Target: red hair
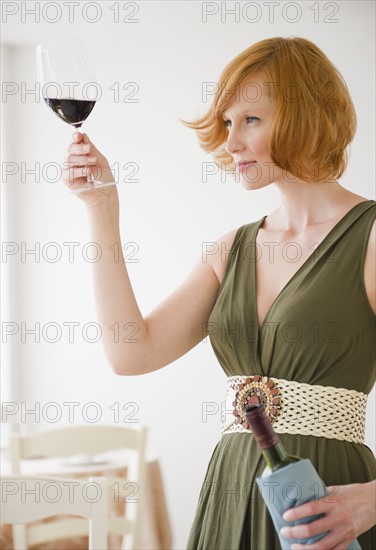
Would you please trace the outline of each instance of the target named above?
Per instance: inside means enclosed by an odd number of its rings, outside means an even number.
[[[276,165],[301,179],[308,181],[326,180],[332,178],[339,179],[345,171],[348,161],[348,155],[346,148],[354,138],[357,124],[356,113],[346,83],[338,70],[319,48],[309,40],[298,37],[276,37],[259,41],[239,54],[226,66],[221,75],[213,101],[207,113],[192,122],[181,120],[186,126],[196,130],[201,148],[205,151],[213,153],[214,159],[218,166],[227,170],[235,170],[233,159],[225,150],[224,146],[227,139],[227,130],[221,115],[235,99],[240,86],[253,75],[262,73],[268,82],[271,98],[275,103],[275,115],[273,121],[269,146],[271,159]]]

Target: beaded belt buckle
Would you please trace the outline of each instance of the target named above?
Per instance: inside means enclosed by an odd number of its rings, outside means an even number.
[[[281,434],[285,433],[295,435],[309,435],[364,444],[367,394],[353,390],[331,386],[315,385],[258,375],[236,375],[227,378],[227,391],[224,407],[221,430],[222,435],[245,432],[252,432],[245,416],[246,409],[254,404],[262,404],[276,432]]]
[[[281,409],[281,397],[278,385],[267,376],[254,375],[248,377],[242,382],[237,384],[235,398],[232,404],[234,408],[233,413],[235,417],[235,424],[241,424],[243,428],[250,429],[245,414],[246,409],[251,406],[257,404],[262,404],[271,422],[277,417]]]

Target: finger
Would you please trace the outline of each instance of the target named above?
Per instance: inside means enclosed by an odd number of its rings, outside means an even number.
[[[325,503],[324,498],[319,500],[306,503],[299,506],[288,509],[282,516],[284,520],[289,522],[323,513],[327,512],[331,504]]]
[[[90,150],[95,149],[95,147],[86,133],[83,133],[82,136],[83,136],[82,143],[86,145],[90,145]]]
[[[89,144],[85,144],[81,142],[82,143],[72,143],[68,148],[68,154],[85,155],[87,155],[90,151],[93,145]]]
[[[73,135],[72,137],[73,141],[77,143],[81,142],[83,138],[83,134],[78,131],[76,131]]]
[[[83,139],[82,143],[90,146],[90,151],[97,151],[97,150],[94,144],[85,133],[81,135],[83,135]]]
[[[336,530],[332,530],[330,533],[315,543],[307,545],[308,544],[301,544],[295,543],[291,545],[291,550],[334,550],[334,548],[339,548],[343,550],[349,545],[343,545],[343,538],[340,532]]]
[[[290,527],[283,527],[281,530],[281,536],[291,539],[295,539],[310,538],[316,535],[329,531],[333,528],[333,519],[331,522],[330,518],[325,517],[306,524],[302,524]]]
[[[67,154],[65,158],[64,165],[69,166],[75,166],[85,165],[96,162],[97,158],[97,157],[93,156],[83,155],[79,155]]]
[[[340,541],[339,544],[335,545],[332,550],[341,550],[346,549],[350,546],[354,539],[350,539],[346,540],[344,539]]]
[[[86,179],[89,174],[91,173],[90,168],[91,167],[76,167],[74,168],[66,169],[62,171],[62,180],[66,183],[70,184],[75,182],[77,180],[84,178]]]

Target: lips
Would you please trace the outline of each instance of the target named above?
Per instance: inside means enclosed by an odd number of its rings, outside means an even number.
[[[237,170],[238,169],[240,171],[244,170],[250,166],[254,165],[258,161],[244,161],[236,163]]]

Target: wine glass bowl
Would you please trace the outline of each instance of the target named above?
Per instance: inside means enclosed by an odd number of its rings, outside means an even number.
[[[64,121],[78,129],[82,126],[82,124],[90,114],[95,105],[95,101],[80,99],[69,99],[44,97],[44,99],[47,104],[53,111],[56,114]]]
[[[82,125],[92,111],[101,94],[99,85],[96,80],[95,74],[88,57],[79,37],[76,36],[72,38],[58,39],[38,44],[36,52],[37,56],[37,73],[43,99],[48,106],[61,120],[77,129],[81,129]],[[117,184],[113,182],[103,182],[90,175],[87,178],[87,184],[79,188],[74,194],[92,190],[101,187],[105,187]]]

